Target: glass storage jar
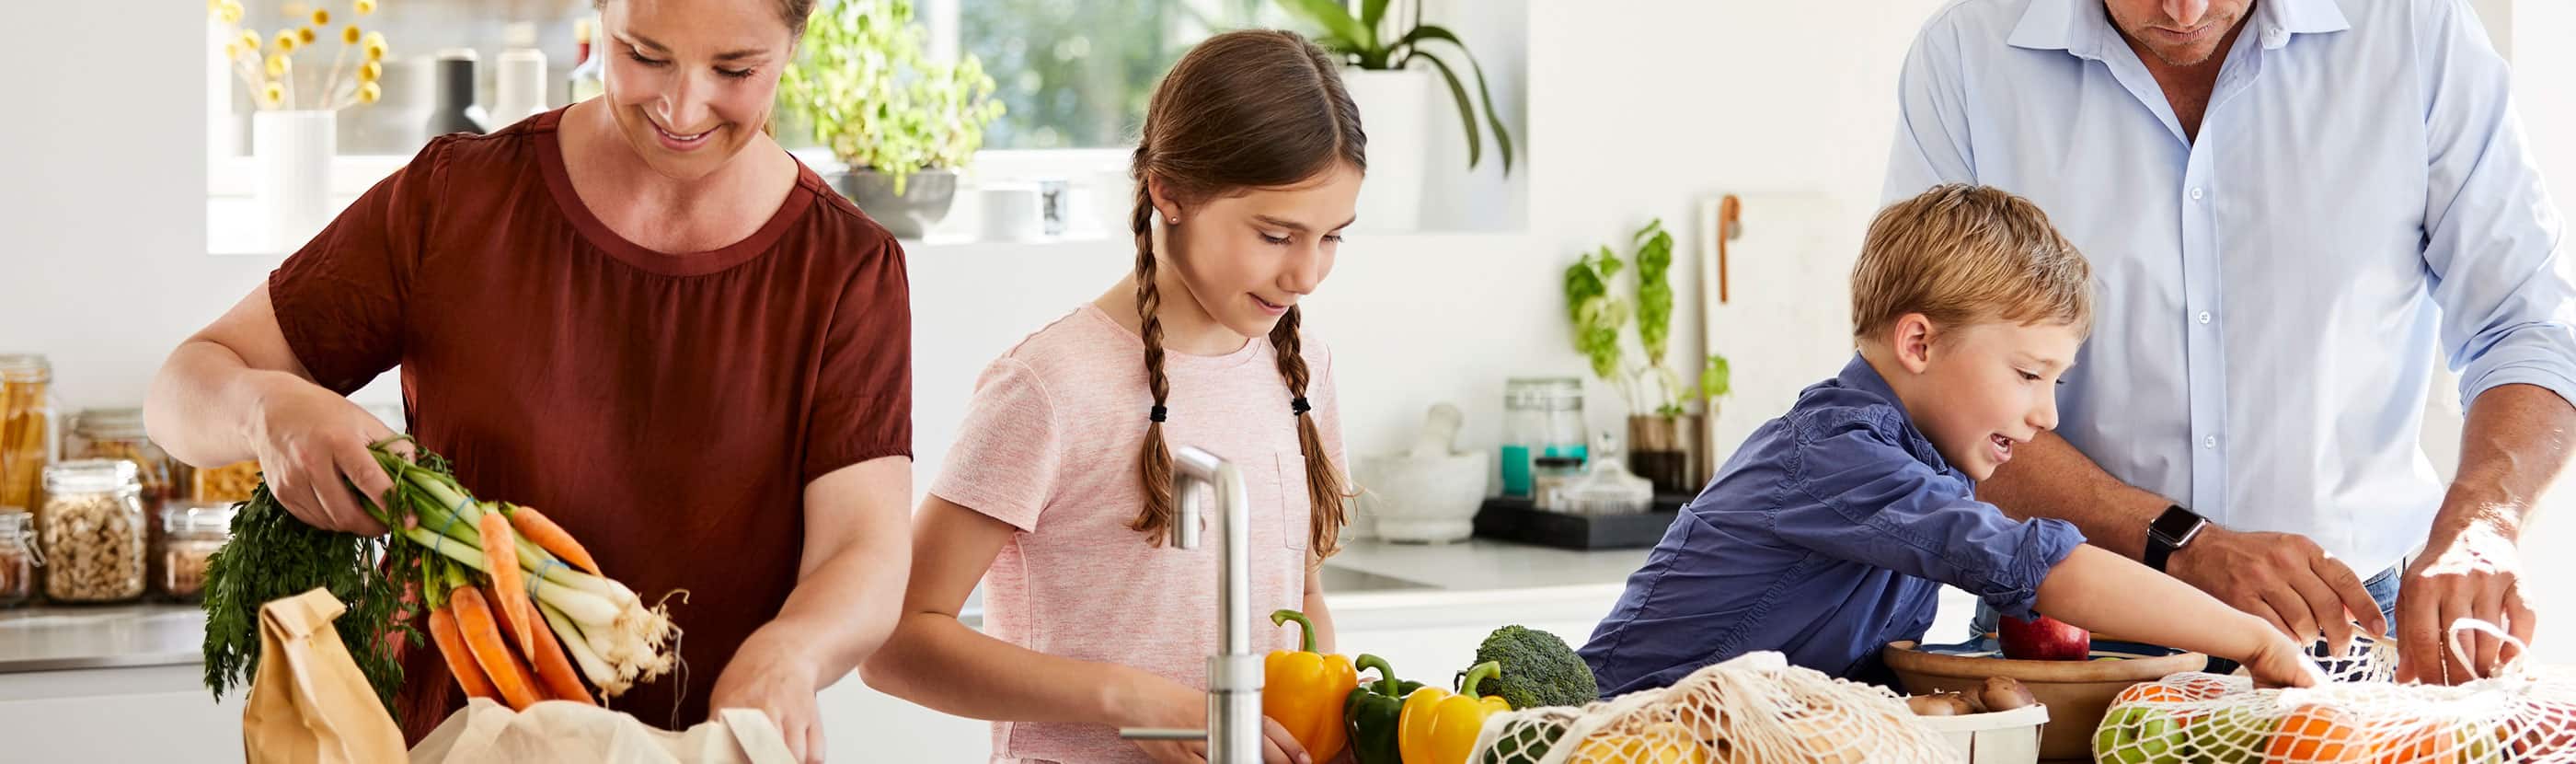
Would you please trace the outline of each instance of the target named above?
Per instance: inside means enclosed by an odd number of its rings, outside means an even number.
[[[213,554],[226,543],[236,510],[229,503],[173,502],[160,512],[162,531],[157,562],[156,589],[172,599],[195,601],[202,596],[207,564]]]
[[[121,460],[71,460],[48,466],[44,476],[44,500],[35,513],[39,549],[47,561],[43,590],[49,601],[85,603],[127,602],[141,598],[146,586],[147,530],[140,497],[141,485],[134,463]]]
[[[35,507],[35,493],[47,464],[53,459],[57,445],[53,424],[55,413],[50,393],[51,376],[49,363],[42,355],[0,355],[0,506]]]
[[[1529,497],[1535,494],[1534,458],[1546,457],[1584,459],[1586,452],[1586,424],[1583,415],[1583,380],[1574,377],[1512,378],[1506,383],[1506,430],[1501,450],[1501,471],[1506,495]]]
[[[33,516],[25,510],[13,507],[0,507],[0,608],[23,606],[31,601],[35,592],[34,576],[40,560],[36,554],[31,540]]]

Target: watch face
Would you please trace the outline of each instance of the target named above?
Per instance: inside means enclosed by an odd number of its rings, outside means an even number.
[[[2170,544],[2179,545],[2187,542],[2200,528],[2205,519],[2179,507],[2172,507],[2158,517],[2151,526],[2151,531],[2156,535]]]

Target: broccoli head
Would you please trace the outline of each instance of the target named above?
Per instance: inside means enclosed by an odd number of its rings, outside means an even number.
[[[1548,706],[1577,706],[1597,700],[1599,696],[1595,679],[1588,665],[1560,638],[1551,633],[1510,624],[1491,633],[1478,647],[1473,664],[1495,661],[1503,666],[1499,676],[1465,692],[1500,697],[1514,709]]]

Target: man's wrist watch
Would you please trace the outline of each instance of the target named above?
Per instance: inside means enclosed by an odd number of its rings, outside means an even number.
[[[2178,505],[2170,505],[2148,528],[2144,557],[2145,564],[2160,572],[2165,572],[2171,555],[2191,543],[2209,524],[2208,519]]]

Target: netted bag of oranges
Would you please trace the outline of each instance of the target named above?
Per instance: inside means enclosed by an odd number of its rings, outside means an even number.
[[[2523,764],[2529,762],[2576,762],[2576,675],[2563,668],[2533,666],[2517,658],[2495,677],[2457,686],[2394,683],[2384,679],[2338,682],[2310,688],[2256,690],[2246,678],[2189,672],[2127,688],[2112,704],[2096,731],[2092,751],[2100,764],[2181,764],[2185,762],[2260,762],[2266,764]],[[2367,659],[2384,663],[2394,660],[2384,648]]]

